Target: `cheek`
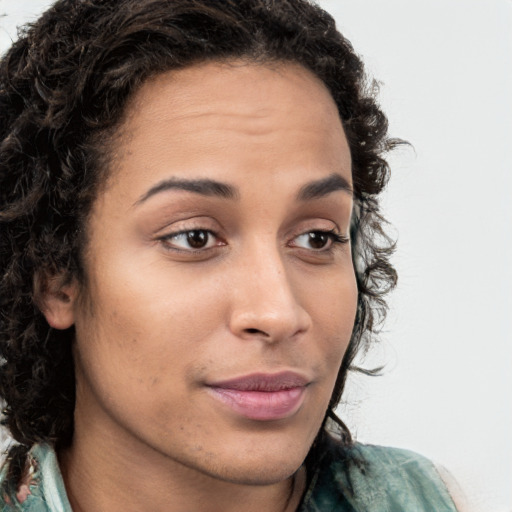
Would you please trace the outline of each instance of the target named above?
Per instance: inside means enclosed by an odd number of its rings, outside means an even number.
[[[127,269],[123,262],[108,267],[104,266],[105,271],[91,278],[88,304],[77,311],[76,328],[79,356],[104,379],[119,380],[130,386],[141,385],[148,388],[163,379],[169,380],[172,376],[184,378],[188,367],[193,364],[197,355],[190,347],[198,346],[221,325],[223,316],[222,305],[217,291],[219,287],[218,279],[197,280],[183,272],[163,272],[155,265]]]
[[[322,345],[321,349],[324,355],[324,359],[329,368],[329,372],[333,378],[333,384],[338,372],[344,355],[350,341],[354,326],[357,308],[358,291],[354,272],[347,271],[345,276],[331,279],[328,285],[318,289],[312,298],[311,309],[317,328],[321,330],[321,334],[316,337]]]
[[[302,290],[303,296],[308,296],[308,309],[315,324],[324,329],[328,338],[348,339],[353,329],[357,306],[358,293],[356,279],[352,265],[348,265],[342,272],[334,272],[325,276],[314,286],[309,285]]]

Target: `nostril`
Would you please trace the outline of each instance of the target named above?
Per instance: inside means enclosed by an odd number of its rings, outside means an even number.
[[[244,330],[246,331],[245,332],[249,334],[260,334],[267,335],[266,333],[258,329],[254,328],[248,328]]]

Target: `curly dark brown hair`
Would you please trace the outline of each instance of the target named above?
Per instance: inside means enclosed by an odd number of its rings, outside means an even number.
[[[375,100],[375,84],[366,78],[362,63],[349,42],[337,31],[333,17],[308,0],[59,0],[34,23],[26,27],[0,63],[0,395],[4,402],[3,423],[16,441],[26,448],[40,441],[64,446],[72,439],[75,386],[72,354],[73,328],[61,331],[50,328],[37,304],[39,276],[63,275],[83,281],[84,226],[99,186],[104,182],[108,168],[108,142],[121,122],[127,101],[151,75],[209,60],[245,59],[250,62],[296,62],[307,68],[325,83],[337,105],[351,151],[355,203],[351,233],[358,288],[358,308],[352,338],[342,364],[326,417],[335,419],[345,432],[345,441],[351,441],[348,431],[334,413],[356,354],[370,345],[386,312],[385,294],[396,284],[396,273],[388,261],[394,245],[384,230],[386,223],[379,211],[378,197],[390,175],[384,154],[399,142],[387,136],[387,120]]]

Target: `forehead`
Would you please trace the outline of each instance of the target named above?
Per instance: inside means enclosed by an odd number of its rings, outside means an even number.
[[[133,114],[141,114],[144,109],[149,116],[171,107],[175,111],[177,120],[188,111],[188,115],[215,113],[220,106],[230,115],[264,117],[268,107],[275,109],[277,105],[274,100],[278,99],[280,108],[284,111],[293,111],[296,115],[305,114],[309,117],[311,104],[315,104],[315,111],[328,122],[333,115],[337,118],[337,110],[333,99],[323,82],[311,72],[299,64],[290,62],[282,62],[257,63],[237,60],[221,62],[214,61],[202,63],[177,70],[172,70],[155,76],[146,81],[134,95],[129,108]]]
[[[263,64],[235,61],[231,62],[210,62],[164,73],[150,79],[136,92],[127,107],[125,120],[120,130],[120,143],[115,154],[113,174],[130,172],[132,180],[136,169],[139,178],[166,178],[165,173],[180,176],[192,173],[211,174],[213,170],[229,179],[235,175],[244,178],[244,169],[251,169],[250,180],[269,178],[268,169],[275,169],[274,178],[291,168],[304,171],[313,170],[325,173],[341,173],[351,182],[351,168],[350,153],[335,102],[323,82],[308,70],[298,64],[282,62]]]

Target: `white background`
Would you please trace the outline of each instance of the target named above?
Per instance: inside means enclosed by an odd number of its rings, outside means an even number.
[[[399,245],[395,261],[401,279],[392,299],[392,308],[381,343],[368,357],[367,365],[387,363],[383,377],[372,378],[356,376],[351,379],[346,404],[339,411],[360,441],[410,448],[424,454],[447,467],[461,483],[475,510],[489,512],[512,512],[512,238],[512,0],[322,0],[321,5],[335,15],[339,27],[366,61],[369,72],[381,81],[381,101],[390,121],[391,134],[411,141],[415,150],[401,150],[392,158],[393,174],[384,207],[398,234]],[[0,0],[0,38],[0,51],[5,50],[16,33],[16,25],[32,19],[50,2],[46,0]]]

